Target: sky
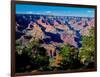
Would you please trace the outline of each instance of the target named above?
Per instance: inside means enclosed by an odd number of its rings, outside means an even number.
[[[94,17],[94,15],[95,9],[93,8],[85,8],[71,7],[56,6],[52,6],[38,5],[24,4],[16,4],[16,14],[36,14],[45,15],[49,15],[64,16],[73,16],[88,17]]]

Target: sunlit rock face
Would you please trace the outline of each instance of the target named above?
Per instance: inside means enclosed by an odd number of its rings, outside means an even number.
[[[55,52],[59,51],[60,50],[55,51],[57,46],[59,49],[59,45],[66,44],[68,44],[75,47],[76,48],[81,48],[82,46],[82,36],[88,36],[90,35],[89,30],[90,29],[94,27],[94,18],[90,17],[81,17],[65,16],[57,16],[43,15],[39,15],[23,14],[16,14],[16,40],[22,40],[20,41],[24,44],[22,45],[28,45],[26,44],[34,40],[39,40],[41,39],[43,41],[42,46],[47,49],[48,52],[47,53],[52,56],[53,56]]]

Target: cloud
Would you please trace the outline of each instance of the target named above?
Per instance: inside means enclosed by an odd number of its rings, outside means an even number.
[[[50,11],[46,11],[47,14],[52,12]]]
[[[18,14],[33,14],[33,12],[32,11],[29,11],[25,12],[15,12]]]
[[[94,11],[89,10],[86,12],[90,13],[94,13]]]
[[[26,13],[28,14],[32,14],[34,12],[30,11],[28,12]]]
[[[42,14],[38,12],[36,13],[34,14]]]

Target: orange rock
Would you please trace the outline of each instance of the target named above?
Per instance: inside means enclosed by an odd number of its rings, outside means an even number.
[[[58,54],[57,54],[56,58],[56,62],[55,60],[56,64],[59,64],[61,62],[62,58],[62,56]]]

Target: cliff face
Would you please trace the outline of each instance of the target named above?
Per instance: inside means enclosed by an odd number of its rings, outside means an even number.
[[[24,15],[20,14],[22,15],[16,15],[16,40],[20,40],[22,44],[22,45],[27,46],[27,44],[34,40],[42,40],[42,42],[43,42],[41,46],[43,46],[47,51],[48,55],[53,56],[55,52],[60,51],[55,48],[59,47],[59,45],[68,44],[75,47],[75,48],[79,48],[82,47],[82,42],[81,44],[82,38],[82,36],[87,36],[91,35],[89,33],[89,29],[93,28],[94,26],[94,18],[90,18],[88,17],[84,18],[80,17],[65,17],[49,16],[45,16],[45,17],[42,15],[32,15],[31,14],[31,19],[27,16],[30,16],[30,15],[26,15],[22,14]]]

